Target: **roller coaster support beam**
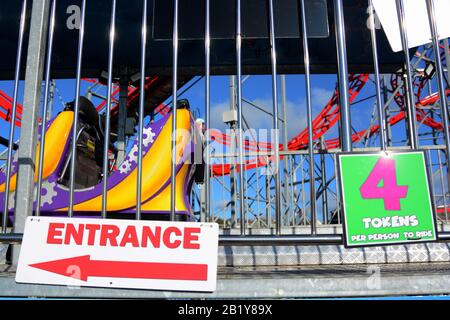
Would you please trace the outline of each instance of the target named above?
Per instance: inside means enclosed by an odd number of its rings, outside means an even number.
[[[449,42],[448,38],[445,38],[444,41],[444,47],[446,63],[447,73],[447,78],[449,82],[450,80],[450,53]]]
[[[50,121],[52,117],[53,111],[54,96],[55,92],[56,82],[55,80],[51,80],[50,82],[49,93],[49,98],[47,112],[46,117],[47,115],[47,121]]]
[[[36,166],[36,145],[41,91],[41,85],[43,77],[47,36],[50,8],[50,0],[42,0],[40,1],[33,1],[32,8],[30,29],[26,67],[22,121],[20,133],[20,139],[21,139],[18,157],[18,175],[14,229],[14,233],[23,233],[25,225],[26,217],[32,215],[34,194],[34,178]],[[14,246],[12,253],[12,260],[13,264],[17,264],[20,250],[20,246]]]
[[[286,82],[285,75],[280,75],[280,90],[281,98],[282,124],[283,146],[283,151],[288,151],[288,143],[287,122],[286,99]],[[289,198],[288,181],[291,181],[289,177],[290,172],[288,169],[288,161],[290,161],[290,157],[284,157],[283,161],[284,165],[284,180],[283,189],[285,205],[285,210],[284,208],[285,216],[285,224],[288,225],[289,221]]]

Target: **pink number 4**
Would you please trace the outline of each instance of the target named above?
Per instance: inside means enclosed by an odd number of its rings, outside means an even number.
[[[360,188],[360,192],[363,199],[384,199],[384,206],[385,210],[400,210],[400,198],[406,198],[408,190],[408,186],[398,186],[396,178],[395,161],[392,159],[385,157],[381,157],[377,162],[367,179]],[[383,186],[379,186],[380,182],[383,182]]]

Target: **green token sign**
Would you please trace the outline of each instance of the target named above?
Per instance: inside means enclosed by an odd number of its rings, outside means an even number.
[[[415,151],[413,152],[391,152],[340,154],[338,156],[343,205],[343,209],[345,236],[345,243],[346,247],[373,245],[420,242],[436,240],[436,230],[427,171],[423,152]]]

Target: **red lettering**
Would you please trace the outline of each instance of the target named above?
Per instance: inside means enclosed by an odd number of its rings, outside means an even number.
[[[121,241],[120,244],[121,248],[122,247],[126,246],[127,243],[129,243],[134,247],[139,247],[139,243],[137,237],[136,230],[134,226],[128,226],[125,231]]]
[[[160,249],[162,240],[164,246],[170,249],[175,249],[181,247],[184,249],[200,249],[200,244],[199,240],[200,236],[201,228],[197,227],[187,227],[183,229],[174,226],[170,226],[164,229],[160,226],[151,227],[146,225],[136,231],[136,226],[130,225],[123,230],[119,226],[107,224],[97,224],[49,223],[47,238],[47,244],[84,245],[92,246],[97,244],[101,246],[124,247],[128,246],[145,248],[149,246]]]
[[[81,245],[83,241],[84,225],[80,224],[77,231],[74,224],[67,224],[66,227],[64,240],[64,244],[70,244],[72,238],[76,245]]]
[[[95,242],[96,230],[97,232],[100,228],[100,225],[98,224],[87,224],[86,223],[85,228],[88,232],[88,242],[87,244],[92,246]]]
[[[199,249],[201,244],[197,243],[193,243],[193,241],[198,241],[199,237],[199,232],[200,234],[201,229],[197,227],[195,228],[189,228],[189,227],[184,229],[183,249]]]
[[[172,249],[174,249],[180,246],[181,242],[181,240],[176,240],[172,242],[171,239],[171,235],[172,233],[176,235],[176,236],[180,236],[183,234],[182,233],[178,228],[174,227],[168,227],[164,232],[163,237],[163,241],[167,248]]]
[[[114,225],[108,225],[104,224],[106,225],[102,225],[100,237],[100,246],[106,246],[107,241],[109,240],[110,245],[113,246],[118,246],[117,242],[117,238],[120,232],[120,228]]]
[[[159,248],[160,246],[161,231],[161,227],[159,226],[155,227],[155,231],[153,232],[151,228],[147,226],[144,226],[142,230],[142,241],[141,246],[145,248],[147,245],[148,240],[150,240],[154,248]]]
[[[65,225],[64,223],[50,223],[49,226],[47,240],[47,244],[62,244],[62,239],[60,238],[58,239],[54,237],[58,236],[61,236],[62,234],[62,230],[56,230],[59,229],[63,229]]]

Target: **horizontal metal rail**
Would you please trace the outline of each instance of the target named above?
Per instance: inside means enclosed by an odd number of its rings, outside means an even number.
[[[240,235],[226,234],[220,235],[219,244],[225,246],[263,245],[268,246],[282,245],[343,244],[343,233],[331,234],[327,231],[322,230],[323,234],[316,234],[316,224],[329,227],[341,226],[342,209],[343,207],[340,187],[336,154],[343,151],[351,151],[355,152],[388,150],[393,151],[416,149],[427,151],[428,166],[434,190],[432,195],[436,209],[435,216],[449,224],[448,197],[448,169],[450,154],[441,152],[449,149],[448,132],[441,133],[436,123],[431,128],[431,137],[425,134],[422,124],[438,115],[439,109],[443,115],[441,119],[448,120],[446,114],[447,108],[446,89],[441,78],[439,92],[440,100],[433,100],[431,88],[427,99],[416,101],[413,90],[416,85],[412,80],[419,79],[420,73],[425,70],[419,63],[422,59],[426,61],[434,61],[425,55],[427,48],[421,55],[409,60],[409,52],[405,46],[407,42],[405,30],[400,25],[406,63],[402,81],[400,77],[391,91],[386,91],[386,97],[381,97],[384,78],[376,74],[374,83],[378,93],[355,101],[348,96],[350,91],[357,93],[348,78],[343,0],[333,0],[336,45],[338,85],[336,89],[335,101],[330,99],[329,105],[330,111],[321,115],[320,127],[314,124],[311,116],[312,108],[309,64],[308,35],[306,28],[306,19],[302,19],[303,45],[306,84],[305,89],[307,100],[308,140],[298,140],[292,149],[305,148],[301,150],[287,150],[288,141],[286,136],[284,150],[279,149],[278,126],[284,126],[280,129],[287,130],[288,117],[278,117],[278,80],[276,52],[276,39],[274,29],[273,0],[269,1],[269,24],[268,37],[271,56],[272,110],[269,111],[243,96],[242,85],[250,75],[243,76],[241,56],[245,56],[246,46],[241,46],[246,37],[241,31],[241,1],[237,0],[235,9],[236,21],[236,69],[232,77],[236,79],[236,84],[232,86],[230,101],[237,116],[230,125],[234,131],[229,142],[232,146],[230,154],[224,149],[206,155],[207,162],[206,181],[203,198],[206,202],[197,197],[207,221],[220,221],[227,230],[228,221],[231,228],[240,231]],[[167,105],[172,105],[172,110],[176,111],[178,100],[182,94],[205,78],[205,106],[206,128],[210,130],[210,75],[211,62],[209,58],[211,45],[209,31],[209,0],[205,0],[206,4],[205,45],[205,74],[195,74],[198,78],[183,88],[177,77],[183,76],[183,70],[178,68],[178,0],[172,0],[174,4],[173,10],[173,34],[172,51],[173,55],[171,87],[172,99]],[[109,160],[109,140],[116,134],[110,126],[111,104],[118,101],[111,94],[115,80],[113,72],[115,66],[113,62],[115,22],[115,0],[111,0],[111,21],[109,42],[107,83],[108,89],[106,95],[90,90],[90,96],[108,100],[103,110],[106,115],[104,132],[102,184],[102,218],[107,216],[107,177],[113,170]],[[75,180],[78,140],[85,127],[78,128],[78,122],[81,74],[83,70],[84,25],[86,0],[82,0],[81,21],[78,33],[78,45],[76,65],[76,78],[73,127],[69,157],[62,172],[61,178],[69,171],[69,191],[68,215],[72,218],[74,207]],[[262,144],[253,145],[253,149],[247,152],[243,139],[246,135],[243,128],[252,129],[243,113],[242,102],[251,106],[252,111],[258,110],[263,114],[271,116],[273,123],[270,127],[274,130],[273,146],[269,146],[266,141],[262,151],[257,151]],[[379,131],[370,131],[376,123],[373,115],[369,129],[361,132],[356,141],[352,140],[354,130],[350,115],[350,105],[358,104],[377,97],[378,122],[385,122]],[[138,171],[136,204],[136,219],[141,219],[141,192],[143,129],[144,111],[146,107],[145,90],[140,90],[139,100]],[[23,211],[17,200],[14,209],[19,215],[15,217],[13,230],[18,233],[0,234],[0,243],[21,244],[25,217],[33,214],[32,200]],[[146,74],[145,74],[147,22],[147,0],[143,0],[143,12],[141,42],[140,87],[145,88]],[[210,158],[220,159],[231,158],[230,164],[222,161],[222,167],[229,164],[229,184],[227,178],[214,175],[213,179],[209,179],[211,172],[208,167]],[[29,199],[34,187],[33,172],[30,167],[25,185],[17,182],[17,199]],[[170,176],[170,220],[175,220],[176,207],[175,203],[176,162],[172,160]],[[316,130],[326,128],[333,117],[340,119],[337,125],[339,139],[330,139],[335,142],[328,145],[322,132]],[[396,132],[392,137],[389,119],[400,112],[406,113],[406,125],[405,133]],[[281,227],[303,226],[311,226],[311,234],[286,234]],[[37,126],[39,99],[33,98],[33,109],[24,109],[24,115],[34,118],[33,129]],[[267,157],[264,165],[249,166],[249,170],[244,170],[246,157]],[[10,166],[14,140],[4,138],[3,144],[7,143],[9,147],[6,167]],[[8,226],[9,210],[7,204],[8,196],[2,217],[4,232]],[[257,228],[266,228],[273,233],[261,235],[248,234]],[[440,232],[437,240],[444,241],[450,240],[450,232]],[[172,113],[172,135],[177,127],[176,112]],[[374,67],[378,73],[378,52],[374,49]],[[31,145],[35,146],[37,142],[36,135],[28,135]],[[41,51],[39,61],[44,60],[44,42],[40,41]],[[43,177],[39,177],[37,193],[40,197]],[[42,77],[35,72],[33,83],[41,83]],[[372,28],[372,46],[376,49],[375,29]],[[174,138],[171,142],[171,153],[176,150],[177,142]],[[381,136],[380,148],[373,143],[377,138],[376,133]],[[28,149],[26,158],[34,159],[34,151]],[[439,42],[434,34],[434,47],[437,55]],[[276,171],[269,172],[262,170],[269,168],[269,164],[274,164]],[[41,135],[43,140],[47,122],[43,121]],[[441,76],[445,69],[438,63],[437,71]],[[25,93],[32,98],[34,91],[31,86]],[[401,139],[402,144],[408,142],[406,146],[391,146]],[[129,75],[121,75],[120,81],[128,82]],[[431,140],[440,145],[420,145]],[[40,202],[38,198],[35,214],[39,214]],[[48,89],[45,93],[44,114],[46,109]],[[403,105],[396,99],[400,94],[404,99]],[[394,109],[389,107],[392,101],[399,105]],[[24,164],[16,161],[17,167],[23,170]],[[414,115],[415,109],[422,118],[417,120]],[[39,163],[42,171],[43,159],[42,152]],[[430,14],[430,23],[433,28],[434,18]],[[399,8],[402,9],[403,0],[398,0]],[[50,63],[46,63],[48,69],[46,73],[50,74]],[[337,105],[342,106],[337,110],[330,107]],[[287,100],[285,92],[280,100]],[[222,190],[222,199],[212,194],[218,195]],[[317,132],[322,133],[317,138],[313,138]],[[211,139],[206,132],[207,143]],[[40,144],[45,151],[44,140]],[[164,95],[165,102],[171,98]],[[371,20],[375,18],[371,9]],[[303,7],[301,16],[306,15]],[[51,50],[47,55],[50,62]],[[26,127],[22,127],[22,133],[26,131]],[[51,79],[46,77],[47,85]],[[50,27],[49,36],[54,28]],[[300,4],[304,5],[306,1],[302,0]],[[56,0],[50,1],[55,6]],[[215,205],[214,201],[223,203]],[[124,128],[126,123],[119,124]],[[444,123],[443,128],[449,127]],[[429,6],[433,2],[428,0]],[[444,155],[447,162],[443,162]],[[16,79],[15,86],[19,85]],[[283,156],[285,161],[280,161]],[[8,171],[6,175],[10,179]]]
[[[290,150],[284,151],[280,150],[279,153],[280,156],[298,155],[308,155],[309,151],[306,149],[304,150]],[[253,151],[249,152],[245,152],[245,156],[249,157],[264,156],[274,156],[274,152],[270,151]],[[236,157],[240,156],[236,153],[229,152],[231,153],[211,153],[210,158],[219,158]],[[446,149],[445,145],[424,145],[416,150],[444,150]],[[315,150],[314,151],[315,154],[335,154],[343,151],[337,148],[336,148],[331,149]],[[380,151],[380,147],[368,147],[366,148],[353,148],[352,151],[355,152],[361,152]],[[394,147],[387,147],[386,149],[389,151],[394,151],[411,150],[410,146],[396,146]]]
[[[274,235],[248,235],[244,236],[224,235],[219,236],[219,246],[245,246],[252,245],[265,246],[288,245],[309,245],[330,244],[343,245],[343,236],[340,234],[317,234],[315,235],[282,235],[278,236]],[[0,243],[5,244],[21,244],[23,237],[23,233],[6,233],[4,234],[0,234]],[[441,232],[437,234],[439,241],[450,241],[450,232]]]

